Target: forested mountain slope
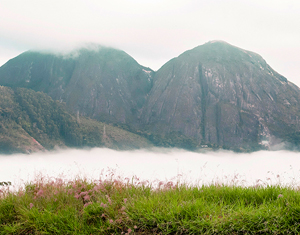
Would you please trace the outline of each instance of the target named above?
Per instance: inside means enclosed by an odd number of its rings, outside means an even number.
[[[0,86],[0,153],[6,153],[21,152],[28,153],[34,151],[41,151],[50,150],[56,147],[108,147],[118,149],[126,149],[146,147],[152,146],[149,141],[137,135],[121,129],[82,117],[77,118],[67,112],[65,105],[57,101],[52,100],[49,96],[41,92],[37,92],[23,88],[12,89],[4,86]]]

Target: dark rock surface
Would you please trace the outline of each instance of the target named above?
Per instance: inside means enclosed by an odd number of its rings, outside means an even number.
[[[171,60],[158,70],[155,76],[153,86],[141,117],[142,123],[152,132],[164,135],[174,131],[194,139],[200,144],[206,144],[228,148],[258,148],[262,145],[272,145],[275,139],[295,130],[299,130],[298,116],[300,109],[299,103],[300,93],[299,88],[272,69],[260,55],[241,49],[221,41],[213,41],[185,52],[178,57]]]

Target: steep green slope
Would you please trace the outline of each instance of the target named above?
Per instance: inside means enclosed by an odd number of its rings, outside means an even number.
[[[25,128],[26,124],[22,117],[24,115],[20,107],[16,101],[14,92],[10,89],[6,87],[0,86],[0,153],[26,152],[28,152],[40,150],[44,150],[44,147],[39,144],[34,138],[27,133],[19,122],[23,122]]]
[[[105,124],[92,120],[81,117],[76,118],[67,112],[64,104],[57,101],[53,101],[49,96],[43,93],[23,88],[17,88],[13,90],[10,88],[2,86],[0,94],[0,153],[24,152],[28,152],[49,149],[53,149],[55,146],[60,147],[99,147],[103,146],[118,149],[147,147],[151,146],[150,142],[139,136],[116,127],[108,126],[105,129]]]

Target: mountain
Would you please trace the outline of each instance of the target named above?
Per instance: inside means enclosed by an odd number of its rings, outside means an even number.
[[[291,133],[299,131],[300,127],[298,118],[300,109],[300,89],[271,68],[262,57],[255,53],[238,48],[222,41],[212,41],[188,51],[171,60],[158,70],[154,77],[153,86],[143,110],[141,117],[142,126],[146,127],[149,132],[165,136],[171,135],[175,136],[182,135],[194,140],[197,144],[234,149],[259,149],[276,144],[276,140],[281,140]]]
[[[152,86],[152,77],[153,71],[140,65],[131,57],[123,51],[97,45],[89,45],[88,47],[76,50],[66,55],[28,51],[9,61],[0,68],[0,84],[4,86],[29,88],[37,91],[41,91],[52,97],[52,99],[62,101],[66,103],[69,110],[76,114],[99,120],[113,123],[130,124],[136,122],[136,115],[142,107]]]
[[[83,117],[77,118],[68,113],[64,104],[53,100],[47,95],[41,92],[37,92],[24,88],[11,89],[0,85],[0,153],[12,153],[19,152],[26,153],[50,150],[56,147],[107,147],[117,149],[143,148],[152,146],[149,141],[137,135],[121,129],[92,120]]]
[[[80,125],[72,129],[76,130],[75,136],[82,136],[72,142],[72,146],[94,146],[120,144],[124,147],[129,143],[121,142],[127,137],[119,139],[115,137],[105,138],[104,124],[96,121],[114,124],[114,127],[106,124],[107,129],[121,127],[136,133],[136,135],[119,128],[117,132],[135,136],[130,143],[136,146],[149,146],[151,141],[155,146],[174,147],[193,149],[210,147],[229,149],[240,151],[252,151],[262,149],[271,149],[280,142],[288,143],[289,148],[300,147],[300,127],[298,117],[300,113],[300,91],[298,87],[272,69],[260,55],[231,45],[222,41],[212,41],[187,51],[172,59],[155,72],[148,68],[140,65],[124,51],[95,45],[93,47],[83,48],[64,55],[28,51],[12,59],[0,68],[0,85],[11,87],[11,92],[18,92],[18,87],[27,88],[51,96],[56,105],[66,104],[63,113],[68,113],[73,126]],[[67,145],[63,135],[55,135],[52,139],[47,135],[52,142],[59,141]],[[39,130],[28,131],[22,124],[21,126],[28,134],[34,136]],[[60,106],[55,106],[49,114],[53,112]],[[54,126],[59,126],[61,121],[57,121]],[[31,105],[38,108],[38,102]],[[140,138],[143,143],[136,144]],[[19,102],[20,107],[24,106]]]
[[[24,130],[21,125],[16,122],[19,119],[19,116],[22,112],[19,107],[15,101],[14,92],[10,89],[6,87],[0,86],[0,153],[26,152],[39,151],[43,151],[44,147],[39,143]],[[26,125],[24,122],[24,126]]]

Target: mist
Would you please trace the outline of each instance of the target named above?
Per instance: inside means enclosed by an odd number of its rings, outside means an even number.
[[[29,155],[15,154],[17,155],[0,155],[0,162],[1,167],[0,176],[0,181],[8,181],[12,182],[12,188],[18,188],[29,182],[43,177],[47,179],[60,178],[66,180],[70,180],[78,178],[85,178],[89,180],[108,179],[119,177],[121,179],[137,179],[140,181],[147,181],[153,185],[160,181],[170,181],[195,185],[221,184],[247,186],[279,184],[283,186],[288,186],[295,187],[299,186],[300,162],[299,153],[283,151],[262,151],[248,154],[244,153],[235,153],[228,151],[211,152],[203,153],[192,152],[176,149],[168,149],[158,148],[150,150],[120,151],[102,148],[95,148],[88,150],[62,150],[44,153],[36,153]]]

